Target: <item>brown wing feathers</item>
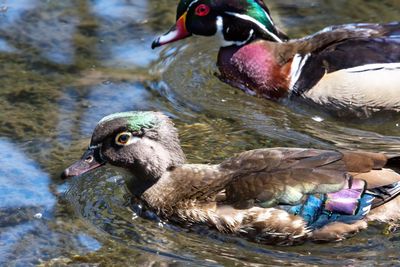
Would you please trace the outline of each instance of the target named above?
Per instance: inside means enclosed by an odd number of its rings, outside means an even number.
[[[263,149],[248,151],[240,154],[223,162],[218,166],[198,169],[194,167],[180,167],[173,171],[173,177],[182,179],[174,179],[174,190],[169,194],[163,190],[164,197],[173,196],[170,203],[176,203],[184,199],[195,199],[200,200],[213,199],[217,194],[225,189],[227,202],[232,203],[239,208],[247,208],[257,204],[263,207],[271,207],[278,204],[296,204],[302,201],[305,194],[337,192],[348,185],[349,177],[365,180],[369,189],[390,184],[400,181],[400,175],[392,170],[383,168],[387,162],[387,157],[383,154],[363,152],[341,151],[330,151],[311,149],[283,148],[275,149]],[[389,162],[393,165],[397,161],[393,159]]]
[[[301,149],[280,148],[276,149],[264,149],[249,151],[244,153],[221,164],[222,168],[230,169],[233,171],[232,180],[226,187],[227,200],[236,203],[247,202],[251,200],[262,204],[262,206],[272,206],[278,203],[292,204],[296,204],[303,198],[304,194],[315,193],[319,192],[324,193],[339,190],[345,186],[347,182],[346,169],[342,159],[343,155],[339,152],[310,149]]]
[[[273,206],[279,203],[290,204],[295,204],[301,200],[305,194],[316,193],[325,193],[337,191],[346,186],[351,176],[366,181],[370,188],[391,184],[400,181],[400,175],[389,169],[382,169],[387,165],[388,158],[384,154],[364,152],[342,151],[329,151],[310,149],[300,149],[280,148],[276,149],[264,149],[249,151],[241,154],[237,157],[227,160],[221,164],[221,168],[233,171],[232,179],[226,186],[227,200],[242,208],[255,203],[262,203],[262,206]]]

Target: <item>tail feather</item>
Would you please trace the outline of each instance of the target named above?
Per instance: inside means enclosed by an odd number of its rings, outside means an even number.
[[[372,204],[371,208],[373,209],[378,207],[388,202],[394,198],[400,195],[400,181],[399,181],[392,184],[378,187],[377,188],[369,189],[365,192],[367,193],[374,196],[375,198]],[[389,156],[389,157],[385,166],[385,168],[389,168],[400,174],[400,156],[395,155],[397,156]]]
[[[366,193],[370,195],[374,196],[374,200],[372,202],[371,209],[377,208],[378,207],[388,202],[399,195],[400,195],[400,181],[389,185],[379,187],[372,189],[367,190]]]

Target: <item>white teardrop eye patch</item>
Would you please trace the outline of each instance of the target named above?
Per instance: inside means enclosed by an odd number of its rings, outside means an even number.
[[[132,133],[128,132],[122,132],[117,135],[115,139],[115,143],[118,145],[123,146],[129,145],[137,142],[141,139],[140,138],[132,135]]]

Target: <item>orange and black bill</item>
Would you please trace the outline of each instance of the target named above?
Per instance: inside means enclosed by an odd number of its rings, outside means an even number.
[[[188,32],[186,26],[186,13],[187,15],[186,11],[177,21],[176,23],[168,32],[161,36],[156,39],[152,44],[152,49],[159,47],[163,45],[177,41],[185,38],[191,36],[191,33]]]

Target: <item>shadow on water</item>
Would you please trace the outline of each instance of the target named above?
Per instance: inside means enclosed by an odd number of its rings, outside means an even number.
[[[0,0],[0,59],[1,63],[0,118],[0,265],[30,266],[40,264],[44,266],[71,264],[118,264],[142,266],[157,265],[229,266],[234,265],[355,265],[398,264],[399,233],[387,233],[385,225],[372,225],[368,230],[345,242],[321,245],[309,244],[287,248],[265,246],[210,231],[198,233],[161,223],[136,217],[130,208],[129,195],[124,181],[129,177],[120,170],[106,167],[69,182],[60,181],[59,173],[69,164],[80,157],[89,141],[91,132],[99,119],[109,113],[131,110],[161,110],[173,118],[179,130],[183,148],[191,163],[217,162],[237,152],[260,147],[289,146],[354,149],[394,152],[400,152],[399,114],[382,114],[363,120],[342,118],[298,102],[275,103],[249,96],[220,82],[214,75],[217,46],[205,38],[193,38],[154,51],[149,48],[154,36],[166,30],[174,21],[175,3],[165,0],[109,0],[78,1]],[[398,19],[399,1],[286,1],[270,1],[270,7],[279,24],[293,36],[300,36],[320,29],[329,24],[363,21],[389,21]]]

